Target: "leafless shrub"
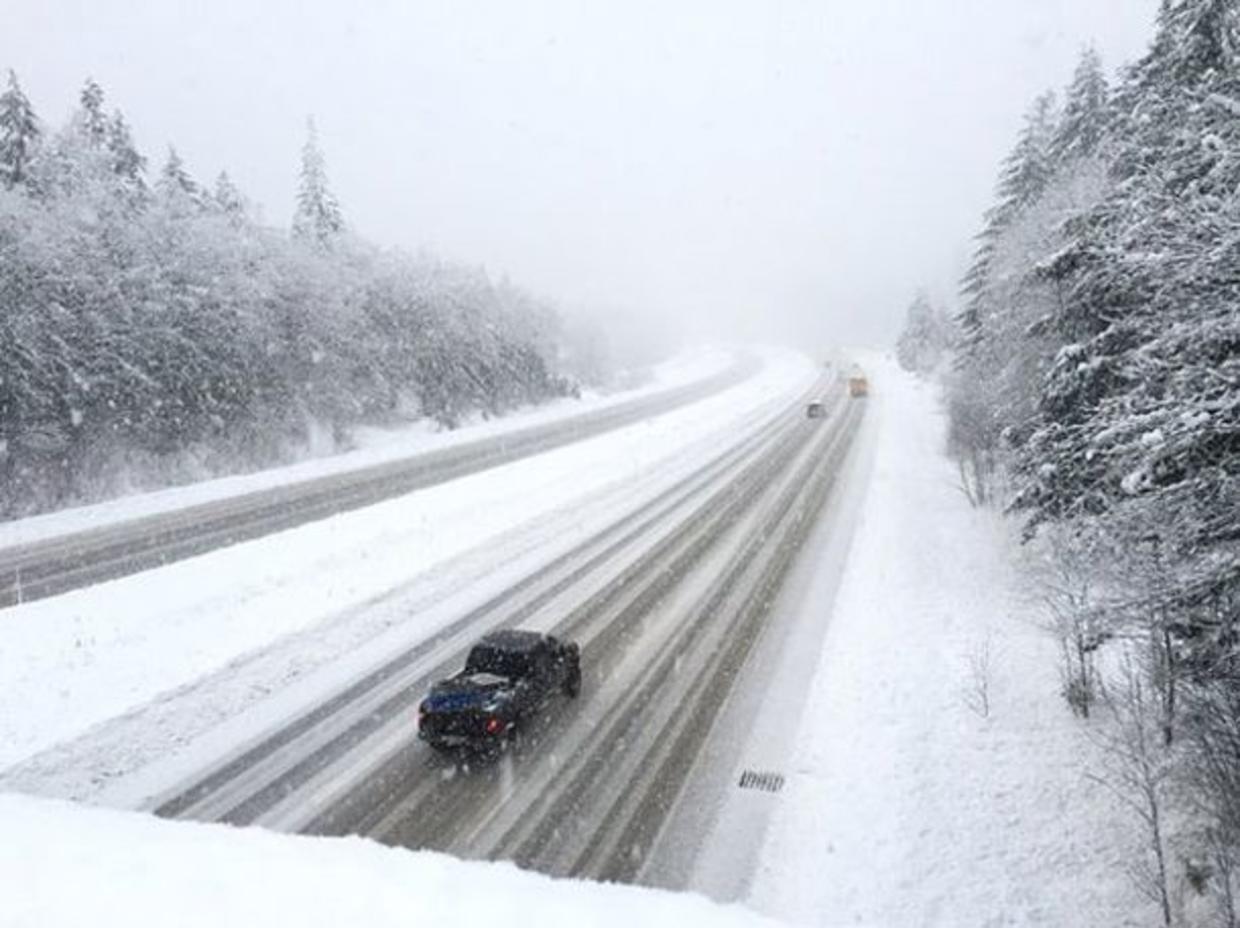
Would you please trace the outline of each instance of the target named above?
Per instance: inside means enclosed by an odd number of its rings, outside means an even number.
[[[1138,889],[1159,906],[1163,925],[1169,928],[1173,924],[1168,859],[1166,821],[1169,789],[1175,758],[1162,737],[1160,708],[1156,694],[1151,694],[1144,669],[1126,655],[1116,676],[1102,692],[1110,715],[1108,726],[1095,730],[1094,738],[1101,750],[1103,770],[1090,777],[1107,788],[1138,818],[1144,833],[1144,852],[1134,856],[1129,866],[1129,873]]]
[[[1185,924],[1218,926],[1216,928],[1236,928],[1235,883],[1237,864],[1236,847],[1217,828],[1208,827],[1188,836],[1192,850],[1183,859],[1182,885],[1191,895],[1181,914]]]
[[[967,675],[961,694],[964,705],[972,712],[982,718],[989,718],[992,705],[992,672],[993,644],[991,634],[988,630],[983,638],[973,644],[966,655]]]
[[[1215,903],[1218,924],[1230,928],[1237,927],[1236,885],[1240,877],[1240,690],[1231,674],[1224,674],[1222,678],[1196,684],[1188,690],[1185,711],[1184,737],[1180,742],[1185,762],[1186,794],[1198,819],[1205,823],[1198,837],[1202,852],[1210,866],[1208,889]]]
[[[1061,656],[1061,691],[1073,712],[1087,718],[1099,696],[1099,682],[1095,659],[1096,652],[1109,635],[1095,600],[1095,575],[1082,539],[1054,533],[1047,540],[1047,556],[1039,583],[1043,603],[1050,618],[1050,629],[1059,644]]]
[[[1237,913],[1235,891],[1237,874],[1240,870],[1240,861],[1234,841],[1219,829],[1212,828],[1207,831],[1205,846],[1211,868],[1206,889],[1215,901],[1218,924],[1224,928],[1237,928]]]
[[[958,372],[947,383],[947,402],[949,415],[948,452],[958,463],[960,488],[973,507],[987,506],[995,497],[995,481],[999,471],[995,455],[998,444],[999,427],[991,398],[977,381]]]

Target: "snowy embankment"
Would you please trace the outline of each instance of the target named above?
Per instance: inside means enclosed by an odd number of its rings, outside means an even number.
[[[736,359],[734,353],[713,347],[686,351],[652,368],[642,387],[611,393],[586,392],[581,399],[561,399],[490,420],[469,421],[456,430],[446,431],[425,420],[397,428],[359,428],[355,435],[357,450],[317,458],[282,467],[139,494],[9,522],[0,522],[0,547],[22,545],[308,480],[352,471],[601,410],[706,379],[725,370]]]
[[[0,923],[11,928],[98,925],[159,926],[297,925],[302,926],[486,926],[525,924],[571,928],[642,925],[647,928],[693,925],[755,928],[775,924],[740,907],[715,905],[702,897],[611,885],[555,880],[505,864],[463,862],[445,855],[384,847],[366,840],[293,837],[249,829],[164,821],[137,814],[95,809],[27,797],[0,796],[4,841],[0,843],[0,886],[6,886]]]
[[[1056,645],[1041,628],[1038,609],[1021,579],[1015,525],[994,512],[970,509],[944,451],[944,423],[934,386],[911,378],[886,358],[863,358],[875,384],[869,410],[874,464],[808,701],[804,707],[786,789],[775,811],[749,899],[759,910],[799,923],[818,925],[1004,925],[1091,926],[1153,923],[1138,916],[1153,914],[1126,875],[1124,849],[1131,847],[1130,824],[1105,788],[1088,777],[1101,768],[1085,728],[1061,700]],[[980,706],[979,675],[989,684],[989,714]]]
[[[811,385],[821,370],[800,354],[773,350],[762,353],[763,369],[748,380],[708,399],[604,435],[358,510],[108,583],[4,610],[5,636],[0,659],[0,768],[8,767],[124,715],[136,716],[120,734],[62,758],[56,750],[0,777],[4,787],[131,805],[137,793],[114,790],[127,775],[157,761],[163,766],[140,786],[154,789],[158,778],[186,775],[198,764],[375,666],[395,650],[419,641],[696,468],[710,455],[742,438]],[[244,713],[247,729],[222,730],[219,725]]]

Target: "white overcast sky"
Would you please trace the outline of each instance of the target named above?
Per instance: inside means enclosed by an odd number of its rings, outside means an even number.
[[[0,42],[0,68],[13,67],[46,123],[62,124],[86,75],[92,75],[127,117],[156,170],[170,142],[204,181],[226,168],[275,225],[289,222],[306,114],[317,118],[331,182],[354,229],[374,241],[480,264],[556,301],[730,335],[795,332],[806,347],[889,341],[918,285],[950,302],[1003,157],[1034,94],[1067,83],[1082,45],[1093,41],[1112,70],[1145,50],[1158,0],[893,0],[586,2],[355,0],[237,0],[129,2],[114,0],[6,0]]]

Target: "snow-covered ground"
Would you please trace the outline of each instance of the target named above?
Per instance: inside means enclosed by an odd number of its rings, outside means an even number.
[[[1099,769],[1082,726],[1060,698],[1055,645],[1039,627],[1037,611],[1021,579],[1014,526],[994,512],[971,510],[943,453],[944,425],[934,386],[915,380],[883,357],[862,358],[874,381],[867,431],[874,459],[853,541],[832,607],[806,595],[805,608],[828,626],[787,769],[788,783],[775,804],[749,902],[763,912],[806,925],[946,926],[1017,925],[1080,926],[1152,924],[1154,913],[1126,876],[1123,849],[1130,846],[1130,822],[1088,773]],[[976,694],[970,658],[989,642],[991,707],[987,718],[968,706]]]
[[[500,925],[536,925],[542,928],[602,928],[712,926],[723,928],[755,928],[775,924],[740,907],[715,905],[703,897],[620,886],[550,879],[506,864],[463,862],[445,855],[388,848],[365,840],[294,837],[248,829],[165,821],[137,814],[87,808],[49,800],[0,795],[0,887],[0,924],[8,928],[139,926],[326,926],[495,928]]]
[[[477,417],[448,432],[424,420],[396,428],[361,428],[355,436],[356,450],[307,460],[293,465],[122,497],[101,503],[53,512],[16,521],[0,522],[0,548],[19,545],[241,495],[291,483],[349,471],[564,419],[591,411],[597,411],[699,381],[721,372],[736,360],[734,353],[720,348],[706,347],[686,351],[651,369],[640,387],[611,393],[586,392],[581,399],[564,399],[525,409],[500,418],[485,420]]]
[[[0,769],[156,700],[163,706],[145,725],[99,750],[82,784],[81,757],[43,761],[17,778],[22,787],[83,798],[220,723],[261,701],[268,711],[248,716],[250,726],[269,725],[317,695],[307,689],[333,690],[394,652],[428,635],[494,593],[498,584],[523,575],[696,468],[707,456],[737,441],[809,386],[821,370],[797,352],[769,350],[760,373],[712,398],[614,432],[341,515],[143,573],[5,610],[0,658]],[[213,674],[209,691],[177,692]],[[71,788],[54,778],[71,766]],[[177,760],[187,766],[199,761],[182,753]],[[268,647],[261,661],[243,659]],[[105,800],[126,804],[133,793]],[[294,693],[282,692],[294,680],[301,687]]]

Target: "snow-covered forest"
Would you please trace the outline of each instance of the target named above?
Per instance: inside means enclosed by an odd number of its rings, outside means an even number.
[[[347,445],[354,424],[426,417],[450,428],[471,412],[487,415],[576,390],[556,369],[560,325],[550,307],[477,269],[378,249],[350,233],[327,181],[325,163],[311,123],[299,168],[290,158],[289,177],[300,184],[290,233],[267,226],[225,173],[208,186],[192,177],[172,147],[157,169],[137,150],[124,115],[106,104],[104,90],[88,79],[69,124],[54,132],[38,117],[11,71],[0,99],[0,517],[14,517],[123,491],[269,465],[319,449]]]
[[[1026,537],[1046,555],[1047,574],[1039,583],[1062,643],[1064,695],[1078,714],[1112,719],[1105,746],[1116,766],[1107,779],[1135,811],[1149,857],[1132,865],[1170,925],[1174,906],[1167,888],[1185,872],[1234,926],[1240,843],[1240,376],[1240,10],[1233,0],[1164,1],[1148,53],[1111,82],[1097,53],[1086,51],[1066,91],[1037,98],[1007,159],[966,280],[955,371],[949,376],[950,443],[970,498],[1008,508],[1024,521]]]

